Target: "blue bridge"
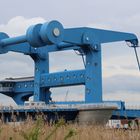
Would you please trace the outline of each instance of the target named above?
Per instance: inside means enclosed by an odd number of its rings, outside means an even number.
[[[1,93],[10,97],[14,100],[16,104],[23,107],[19,109],[12,109],[13,112],[21,112],[22,116],[26,112],[34,113],[37,109],[25,109],[23,104],[33,95],[33,102],[43,102],[51,107],[53,99],[52,100],[50,88],[59,87],[81,85],[85,85],[85,96],[84,101],[81,102],[80,105],[85,104],[108,104],[110,101],[103,101],[102,96],[102,73],[101,56],[102,44],[107,43],[113,42],[124,41],[128,43],[130,47],[134,48],[138,65],[139,67],[139,62],[137,53],[138,41],[136,34],[130,33],[121,32],[106,30],[85,27],[75,28],[67,28],[65,29],[61,23],[57,21],[52,21],[43,24],[39,24],[29,27],[25,35],[20,36],[11,38],[5,33],[0,32],[0,54],[4,54],[10,51],[21,53],[28,55],[33,59],[35,65],[34,68],[34,77],[12,78],[7,78],[4,80],[0,81],[0,93]],[[68,71],[51,73],[49,71],[49,52],[67,51],[65,50],[72,50],[77,51],[79,55],[83,58],[85,69]],[[129,118],[133,118],[140,117],[140,110],[126,109],[124,102],[113,102],[117,104],[117,105],[112,114],[112,118],[116,118],[118,117],[123,118],[127,116]],[[79,102],[61,102],[63,103],[57,103],[63,105],[67,104],[69,106],[66,108],[47,108],[40,111],[45,112],[59,112],[63,116],[65,113],[68,114],[72,111],[76,115],[79,110],[77,107],[70,108],[74,105],[79,104]],[[3,108],[0,112],[7,114],[9,111],[9,109]],[[72,115],[68,115],[69,117]]]

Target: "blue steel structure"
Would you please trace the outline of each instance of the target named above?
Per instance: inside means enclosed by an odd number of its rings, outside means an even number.
[[[28,28],[26,35],[11,38],[5,33],[0,32],[0,54],[4,54],[10,51],[21,53],[28,55],[33,59],[35,65],[34,68],[34,77],[22,79],[23,80],[15,79],[8,79],[0,82],[2,88],[0,88],[0,92],[4,94],[13,98],[15,102],[19,105],[23,105],[25,101],[29,99],[30,96],[34,96],[33,97],[34,102],[43,101],[47,104],[51,103],[52,99],[51,98],[51,93],[50,88],[57,87],[69,86],[78,85],[85,85],[85,99],[82,103],[98,103],[103,102],[102,97],[102,80],[101,51],[102,47],[100,46],[104,43],[107,43],[121,41],[125,41],[130,43],[134,48],[138,47],[138,40],[135,34],[113,31],[98,29],[84,27],[78,28],[71,28],[65,29],[60,22],[56,21],[53,21],[42,24],[34,25]],[[49,52],[64,51],[66,50],[74,50],[79,51],[80,54],[85,56],[85,69],[60,72],[53,73],[49,73]],[[79,102],[71,102],[72,105]]]
[[[79,109],[78,109],[77,105],[72,107],[71,104],[73,103],[71,103],[67,106],[58,106],[56,105],[55,107],[51,106],[41,107],[35,107],[37,106],[30,107],[22,106],[14,108],[10,106],[4,106],[0,108],[0,119],[5,122],[9,122],[14,121],[13,119],[14,117],[16,121],[22,121],[26,120],[28,116],[32,116],[33,119],[36,119],[36,115],[39,114],[44,115],[42,116],[47,117],[47,118],[46,122],[47,120],[48,122],[52,120],[58,121],[57,120],[62,117],[67,121],[74,121],[79,113]],[[110,119],[116,119],[114,120],[121,119],[130,119],[140,118],[140,108],[134,109],[125,108],[125,103],[121,101],[110,101],[110,103],[117,103],[118,107],[118,109],[113,111],[112,115]],[[109,103],[109,101],[106,102]],[[96,103],[95,105],[97,105]],[[83,103],[82,104],[83,106]]]

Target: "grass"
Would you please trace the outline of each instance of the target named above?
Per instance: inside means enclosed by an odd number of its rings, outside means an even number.
[[[12,124],[13,125],[5,124],[0,124],[0,140],[113,140],[140,140],[140,130],[129,130],[115,129],[111,129],[101,126],[97,126],[89,125],[89,126],[74,124],[66,124],[63,119],[60,119],[58,123],[50,125],[43,122],[41,118],[38,118],[37,121],[33,122],[34,121],[28,121],[22,124],[18,125]]]

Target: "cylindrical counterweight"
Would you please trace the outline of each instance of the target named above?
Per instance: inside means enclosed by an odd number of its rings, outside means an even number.
[[[3,47],[10,45],[13,45],[21,43],[27,42],[33,47],[39,47],[50,44],[58,44],[62,42],[63,38],[63,28],[62,24],[57,21],[52,21],[47,23],[34,25],[30,27],[29,27],[26,33],[26,35],[10,38],[9,38],[7,34],[3,33],[0,33],[0,46],[4,46]]]

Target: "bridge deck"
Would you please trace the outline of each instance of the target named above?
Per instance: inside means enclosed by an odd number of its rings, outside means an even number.
[[[63,105],[65,106],[55,106],[39,107],[28,107],[22,106],[14,107],[14,108],[10,106],[8,107],[0,107],[0,117],[5,116],[5,120],[11,121],[11,118],[14,113],[17,116],[18,113],[18,120],[25,120],[26,117],[24,117],[28,114],[32,115],[32,116],[38,113],[42,113],[48,115],[46,116],[50,116],[51,113],[51,117],[54,116],[55,113],[60,114],[62,115],[60,116],[64,116],[68,119],[67,120],[71,119],[75,119],[78,113],[80,108],[79,108],[75,106],[70,106]],[[121,110],[123,109],[118,109],[113,111],[111,119],[129,119],[140,118],[140,109],[129,109]],[[96,106],[95,109],[99,109],[99,106]]]

